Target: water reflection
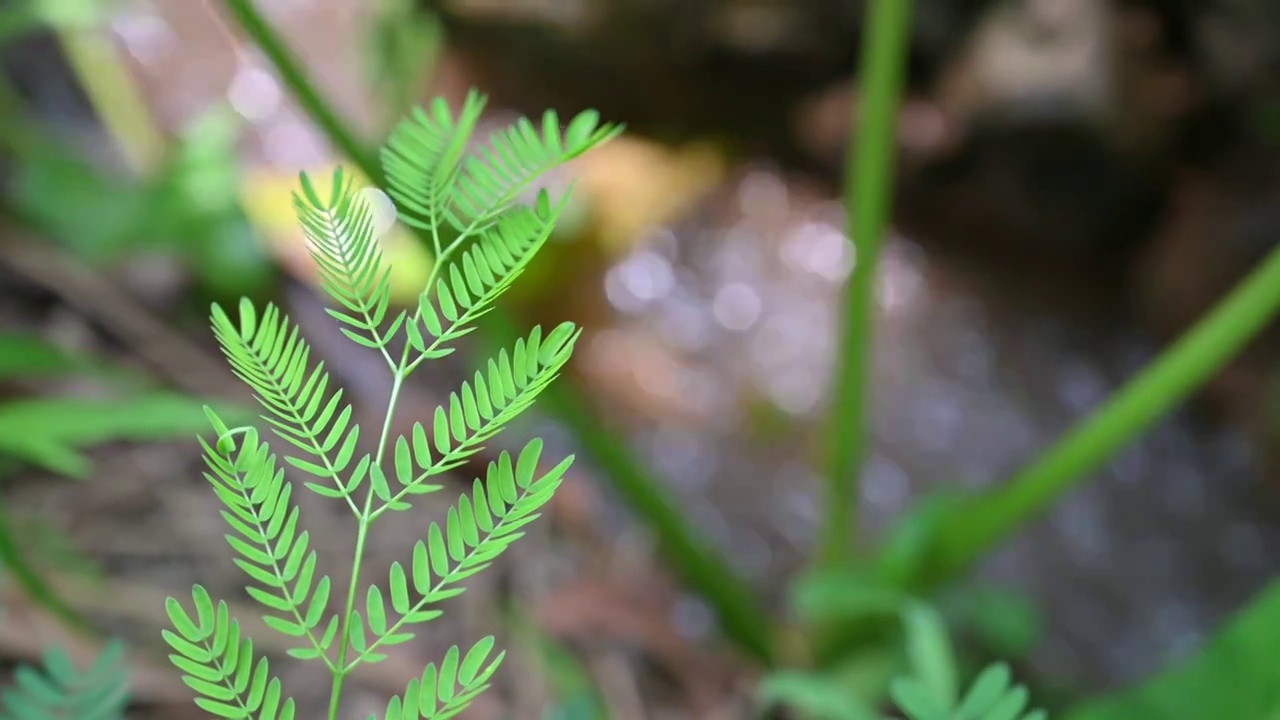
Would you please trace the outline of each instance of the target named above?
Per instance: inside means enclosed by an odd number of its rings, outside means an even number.
[[[243,64],[235,74],[227,91],[227,97],[232,107],[247,120],[256,123],[268,120],[281,109],[282,90],[274,75],[257,65]]]
[[[706,372],[707,407],[732,408],[733,424],[694,429],[670,426],[661,414],[635,419],[651,441],[646,449],[692,515],[764,593],[779,601],[777,577],[800,569],[818,521],[813,444],[829,390],[840,289],[855,263],[836,205],[791,186],[778,175],[755,168],[683,222],[661,231],[662,249],[643,243],[605,277],[610,300],[620,311],[613,331],[662,342],[665,362]],[[1280,549],[1280,540],[1251,480],[1248,445],[1233,433],[1197,427],[1188,417],[1175,414],[1122,454],[1093,480],[983,566],[981,579],[1028,591],[1049,620],[1048,636],[1033,658],[1040,669],[1093,686],[1113,686],[1152,670],[1170,653],[1183,652],[1271,576],[1267,555]],[[909,239],[891,236],[883,250],[872,382],[873,451],[862,482],[864,526],[879,533],[921,493],[942,486],[985,487],[1003,478],[1094,408],[1150,359],[1153,351],[1136,331],[1117,320],[1065,322],[1034,302],[1008,300],[935,261]],[[760,402],[791,418],[788,429],[757,421]],[[618,363],[638,359],[619,353]]]
[[[176,50],[178,39],[170,26],[149,4],[136,3],[122,11],[112,20],[111,27],[120,39],[126,51],[138,62],[143,65],[153,65],[162,61]]]

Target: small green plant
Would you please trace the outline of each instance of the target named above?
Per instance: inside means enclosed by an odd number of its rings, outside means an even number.
[[[134,383],[124,369],[69,355],[34,334],[0,330],[0,384],[70,377],[96,377],[113,392],[111,397],[37,396],[24,393],[0,400],[0,487],[7,476],[25,467],[76,480],[83,480],[90,474],[91,463],[81,450],[108,442],[164,440],[190,436],[206,423],[200,400]],[[7,509],[0,501],[0,566],[34,602],[70,624],[82,626],[86,623],[44,578],[35,557],[44,547],[32,548],[31,535],[16,529]],[[230,406],[222,411],[230,415],[238,412]]]
[[[83,670],[77,668],[65,652],[56,645],[46,649],[41,666],[25,665],[18,667],[14,674],[14,684],[0,692],[0,720],[116,720],[123,717],[129,698],[127,669],[123,664],[123,646],[118,642],[112,642],[100,653],[91,666]]]
[[[147,388],[130,389],[124,382],[107,382],[116,396],[102,398],[21,396],[0,401],[0,463],[29,465],[51,473],[77,479],[86,477],[90,469],[90,461],[79,452],[82,448],[107,442],[157,440],[188,436],[204,422],[199,400],[184,395]],[[96,375],[106,379],[109,374],[120,375],[120,369],[74,358],[30,333],[0,331],[0,382],[25,381],[58,377]]]
[[[330,313],[353,343],[382,356],[394,381],[384,421],[372,452],[363,452],[361,429],[320,362],[311,367],[309,346],[274,304],[260,311],[243,298],[236,319],[215,303],[212,328],[235,373],[255,391],[268,426],[290,451],[283,462],[313,477],[303,487],[349,508],[357,524],[354,555],[340,612],[328,607],[336,584],[318,565],[282,464],[254,426],[229,427],[212,409],[207,412],[216,434],[212,442],[201,439],[213,491],[221,502],[236,563],[252,582],[247,592],[265,608],[266,625],[298,641],[289,655],[324,665],[332,677],[328,718],[337,718],[344,681],[356,666],[383,661],[385,649],[412,640],[415,628],[440,616],[439,603],[463,593],[462,581],[488,567],[533,521],[558,487],[573,457],[542,471],[542,441],[533,438],[516,455],[503,451],[440,522],[431,523],[405,563],[394,563],[384,583],[360,583],[367,537],[379,517],[412,509],[412,499],[442,489],[431,481],[458,467],[536,399],[567,362],[581,330],[566,322],[545,333],[539,326],[488,361],[425,423],[415,423],[409,436],[389,436],[400,388],[421,363],[446,356],[522,272],[549,236],[565,201],[540,190],[531,206],[518,202],[538,176],[621,133],[589,110],[573,118],[563,130],[554,111],[545,114],[540,127],[523,118],[471,154],[467,150],[485,101],[473,91],[455,117],[443,99],[415,112],[395,128],[381,157],[390,190],[404,221],[432,237],[436,261],[415,309],[391,316],[388,273],[376,236],[384,221],[369,191],[359,191],[336,170],[328,193],[321,193],[304,173],[294,203],[325,291],[338,305]],[[296,708],[223,603],[196,584],[189,611],[171,597],[166,608],[174,629],[162,633],[200,708],[224,718],[292,718]],[[387,703],[386,718],[451,718],[487,687],[503,656],[488,636],[463,653],[456,645]]]
[[[887,693],[899,712],[909,720],[1047,720],[1047,714],[1040,710],[1028,710],[1029,696],[1027,689],[1012,682],[1012,674],[1006,663],[994,663],[982,671],[963,693],[959,693],[959,670],[946,625],[940,613],[924,602],[881,594],[864,596],[858,604],[866,611],[878,610],[897,617],[902,627],[902,641],[890,651],[894,656],[888,663],[858,663],[836,671],[779,671],[766,678],[758,696],[762,707],[788,706],[815,720],[876,720],[875,701],[880,695],[875,683],[859,682],[859,677],[881,674],[884,666],[895,668],[905,659],[908,669],[906,674],[892,671]]]
[[[1010,670],[1006,664],[996,663],[985,669],[973,682],[962,698],[941,697],[917,677],[899,678],[890,689],[894,701],[910,720],[1047,720],[1047,714],[1042,710],[1028,710],[1029,694],[1024,687],[1012,683]]]

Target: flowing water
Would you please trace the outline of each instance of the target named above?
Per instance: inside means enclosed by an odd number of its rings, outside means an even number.
[[[660,465],[692,513],[763,590],[778,588],[776,577],[795,571],[811,545],[818,514],[813,441],[829,390],[837,293],[856,260],[843,234],[839,205],[792,188],[774,173],[748,171],[702,214],[656,233],[605,278],[622,325],[679,357],[679,396],[712,420],[697,429],[654,421],[640,434],[639,445]],[[1047,636],[1034,654],[1036,664],[1057,677],[1106,687],[1134,679],[1189,648],[1271,577],[1278,543],[1275,502],[1256,483],[1249,445],[1232,431],[1205,427],[1183,412],[1165,420],[983,565],[981,579],[1030,593],[1045,616]],[[882,531],[921,492],[943,486],[986,487],[1011,473],[1100,403],[1152,358],[1155,349],[1134,329],[1110,319],[1065,321],[1052,307],[1002,295],[931,256],[910,239],[894,236],[883,251],[871,388],[874,443],[863,484],[864,523],[870,532]],[[783,431],[751,429],[761,403],[788,419]]]

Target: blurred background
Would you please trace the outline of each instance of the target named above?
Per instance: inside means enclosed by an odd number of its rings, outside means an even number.
[[[573,320],[587,327],[569,374],[597,433],[610,434],[777,616],[785,615],[788,584],[812,556],[819,515],[820,440],[837,354],[841,291],[857,262],[840,202],[848,138],[856,131],[864,2],[841,0],[262,0],[256,4],[331,108],[372,147],[410,107],[443,95],[456,109],[471,86],[490,95],[485,127],[554,107],[562,117],[592,107],[628,134],[556,172],[549,185],[577,184],[569,217],[506,304],[523,325]],[[248,607],[192,437],[206,430],[201,401],[247,408],[251,399],[227,369],[207,326],[208,305],[244,296],[283,304],[366,418],[378,418],[390,385],[379,360],[344,340],[325,313],[290,205],[299,170],[322,171],[346,159],[222,0],[5,0],[0,16],[0,562],[38,575],[47,597],[0,575],[0,668],[31,660],[51,641],[91,654],[98,636],[72,632],[72,616],[131,643],[137,717],[199,717],[160,640],[164,600],[199,582],[237,607]],[[1027,462],[1133,376],[1280,243],[1280,6],[1268,0],[916,0],[897,143],[892,225],[878,269],[869,415],[873,433],[858,508],[867,535],[883,534],[915,499],[937,488],[988,488]],[[1215,379],[981,565],[950,614],[975,654],[1008,659],[1047,705],[1128,686],[1186,656],[1274,577],[1280,544],[1280,332],[1272,325]],[[449,646],[495,632],[513,652],[472,717],[748,718],[759,672],[725,641],[707,604],[664,563],[645,515],[618,495],[605,464],[580,453],[581,433],[542,413],[512,428],[502,447],[538,433],[555,454],[581,454],[550,513],[420,639],[353,680],[347,717],[364,717]],[[432,496],[420,514],[387,522],[369,551],[379,569],[400,558],[452,498]],[[424,419],[470,367],[465,357],[416,376],[397,422]],[[333,506],[302,498],[322,562],[345,568],[352,533]],[[389,238],[400,301],[412,301],[430,262],[406,232]],[[321,713],[328,690],[322,671],[279,664],[304,717]]]

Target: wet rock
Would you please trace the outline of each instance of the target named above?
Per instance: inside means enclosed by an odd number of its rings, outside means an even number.
[[[1107,137],[1092,127],[1066,119],[1047,119],[1023,124],[995,123],[974,128],[960,150],[926,165],[902,179],[897,212],[906,229],[921,240],[948,250],[952,254],[988,258],[998,267],[1038,268],[1047,270],[1062,263],[1078,263],[1095,273],[1122,259],[1125,250],[1144,239],[1163,202],[1163,178],[1154,168],[1136,164],[1107,142]]]
[[[1239,173],[1232,177],[1208,177],[1198,173],[1183,177],[1155,242],[1145,251],[1136,267],[1135,293],[1143,320],[1162,340],[1171,341],[1203,317],[1270,252],[1280,246],[1280,174],[1272,173]],[[1280,322],[1274,323],[1200,393],[1207,409],[1244,428],[1265,451],[1268,480],[1280,483],[1280,426],[1277,421],[1280,351]]]
[[[1224,92],[1245,92],[1265,86],[1277,87],[1276,75],[1280,68],[1280,6],[1266,0],[1217,0],[1203,5],[1194,16],[1194,45],[1203,65],[1205,74],[1214,87]]]
[[[1178,122],[1189,109],[1189,80],[1172,55],[1157,19],[1148,12],[1100,0],[1072,3],[1047,0],[1003,3],[986,16],[956,63],[949,67],[931,95],[953,136],[941,152],[903,169],[901,215],[916,237],[961,251],[991,254],[1032,265],[1086,260],[1090,273],[1125,260],[1129,250],[1145,241],[1161,210]]]
[[[492,3],[455,0],[439,4],[452,46],[495,98],[524,112],[539,112],[548,105],[567,113],[594,106],[611,119],[627,122],[633,131],[671,141],[708,136],[725,139],[745,153],[761,153],[799,163],[806,157],[795,149],[790,116],[798,102],[846,76],[856,62],[865,3],[842,0],[694,0],[615,0],[593,3]],[[914,84],[930,83],[989,0],[923,0],[914,14],[911,78]]]

